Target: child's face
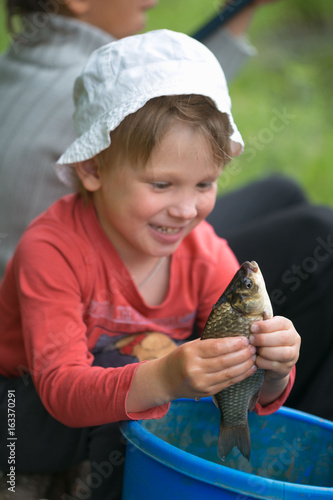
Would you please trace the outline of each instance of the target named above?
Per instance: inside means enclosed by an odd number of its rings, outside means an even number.
[[[123,161],[119,166],[101,169],[100,174],[100,188],[93,193],[95,207],[102,227],[109,238],[123,258],[130,255],[160,257],[172,254],[185,236],[211,212],[215,203],[217,188],[217,178],[221,172],[212,161],[211,149],[204,137],[185,124],[175,122],[165,136],[160,145],[155,147],[146,167],[134,167]]]
[[[146,21],[146,11],[156,5],[157,0],[92,0],[89,4],[89,8],[84,16],[82,16],[82,20],[98,27],[111,34],[116,38],[122,38],[126,36],[132,35],[140,31],[144,28]]]

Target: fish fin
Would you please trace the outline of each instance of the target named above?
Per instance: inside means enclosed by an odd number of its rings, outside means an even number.
[[[260,389],[258,392],[253,395],[249,402],[248,411],[251,412],[252,412],[256,405],[259,399],[260,391]]]
[[[236,446],[245,458],[249,460],[250,456],[251,446],[251,442],[249,428],[247,423],[241,426],[224,427],[221,421],[218,442],[218,449],[219,455],[222,461],[224,461],[233,448]]]

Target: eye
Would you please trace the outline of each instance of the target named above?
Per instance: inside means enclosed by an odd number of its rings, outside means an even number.
[[[202,190],[208,190],[212,188],[213,184],[214,183],[210,181],[208,182],[202,182],[197,184],[197,187]]]
[[[170,185],[170,183],[164,182],[152,182],[150,183],[153,188],[160,191],[167,189]]]
[[[244,279],[244,282],[245,288],[250,289],[252,288],[253,284],[251,280],[249,279]]]

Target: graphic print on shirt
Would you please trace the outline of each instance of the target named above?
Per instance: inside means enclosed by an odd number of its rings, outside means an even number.
[[[153,331],[147,331],[132,335],[124,334],[115,336],[111,336],[106,333],[101,334],[97,343],[93,350],[93,354],[95,358],[94,364],[105,367],[119,367],[127,364],[132,363],[159,358],[166,355],[180,345],[181,341],[175,341],[167,335],[163,333]],[[95,328],[99,328],[97,324]]]
[[[172,333],[176,338],[183,339],[189,336],[192,330],[196,314],[196,311],[180,316],[169,315],[161,318],[157,317],[146,317],[142,315],[134,308],[126,304],[120,304],[114,305],[108,301],[91,301],[89,308],[85,314],[85,320],[91,319],[93,324],[105,324],[110,336],[119,333],[135,334],[141,331],[161,331],[167,333]],[[88,324],[88,336],[91,335]]]
[[[94,346],[92,350],[95,359],[94,364],[106,367],[117,367],[136,362],[158,358],[167,354],[177,347],[184,339],[191,335],[196,313],[192,312],[183,316],[146,317],[141,314],[136,309],[125,303],[114,304],[105,293],[104,296],[99,295],[98,300],[92,300],[86,314],[87,326],[87,334]]]

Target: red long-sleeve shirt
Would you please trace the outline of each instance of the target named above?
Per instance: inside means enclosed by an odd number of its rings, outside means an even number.
[[[181,244],[172,257],[169,290],[161,305],[151,306],[145,303],[121,259],[99,224],[93,206],[85,207],[81,198],[74,194],[61,199],[31,224],[23,236],[15,254],[8,266],[0,290],[0,373],[8,378],[30,373],[43,404],[56,419],[72,427],[90,426],[133,418],[159,418],[167,412],[168,404],[138,414],[126,413],[126,400],[138,363],[106,368],[92,365],[94,357],[92,351],[101,339],[150,331],[162,332],[174,339],[183,340],[191,335],[195,319],[202,329],[212,307],[238,268],[237,260],[225,241],[218,238],[207,222],[202,222]],[[259,404],[256,409],[261,413],[272,413],[283,403],[290,391],[294,375],[281,399],[262,409]]]

